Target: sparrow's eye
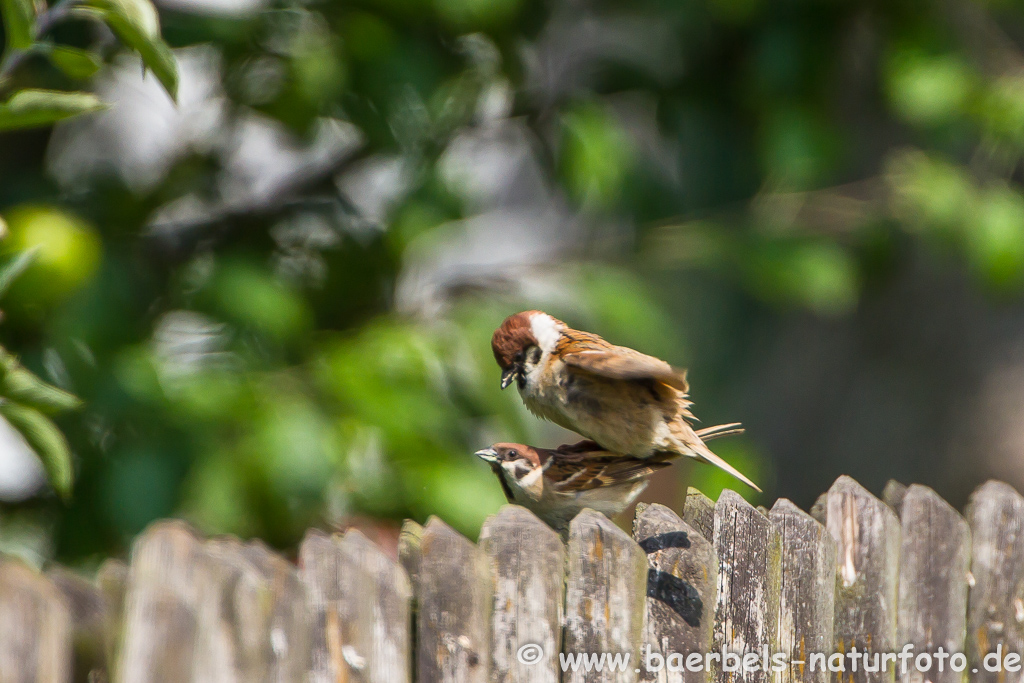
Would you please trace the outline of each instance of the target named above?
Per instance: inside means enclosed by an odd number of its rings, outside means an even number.
[[[514,449],[508,451],[507,456],[512,459],[518,458],[519,456],[518,452]]]
[[[524,358],[524,352],[522,351],[518,351],[520,352],[517,352],[513,359],[515,363],[520,364],[523,362]]]

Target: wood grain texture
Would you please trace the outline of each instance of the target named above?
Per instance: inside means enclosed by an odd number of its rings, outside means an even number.
[[[896,634],[900,539],[900,522],[894,511],[847,475],[838,478],[828,492],[826,507],[826,525],[837,545],[836,615],[835,620],[836,651],[847,653],[855,646],[858,651],[870,650],[871,656],[897,650]],[[842,683],[875,683],[894,680],[896,668],[889,666],[888,671],[870,672],[859,666],[857,672],[835,673],[836,679]]]
[[[343,668],[335,679],[359,683],[409,683],[412,675],[411,610],[412,589],[405,571],[358,531],[350,529],[338,543],[340,554],[340,583],[339,616],[342,646],[341,651]]]
[[[424,528],[420,543],[417,595],[419,608],[417,630],[417,680],[421,683],[484,683],[489,679],[490,667],[492,589],[487,558],[474,544],[436,517],[431,517]]]
[[[687,491],[686,500],[684,505],[683,518],[686,523],[698,532],[709,542],[713,541],[714,527],[714,516],[715,502],[709,498],[696,488],[689,487]]]
[[[320,530],[310,529],[304,538],[299,548],[299,579],[305,584],[310,616],[310,648],[309,683],[333,683],[337,681],[344,666],[342,651],[342,641],[339,611],[339,603],[341,596],[341,551],[334,538]]]
[[[204,672],[194,674],[199,678],[209,675],[224,676],[226,671],[231,671],[232,680],[283,683],[302,679],[310,667],[310,621],[305,590],[293,565],[271,551],[260,541],[242,542],[232,537],[220,537],[208,541],[205,546],[214,577],[211,587],[218,599],[202,603],[200,608],[201,632],[199,661],[207,664]]]
[[[900,502],[902,529],[898,613],[898,645],[913,644],[915,653],[936,653],[940,647],[944,653],[963,652],[965,643],[968,580],[971,552],[970,530],[967,523],[959,513],[928,487],[913,484],[905,492]],[[923,671],[911,666],[905,675],[898,676],[906,683],[959,683],[964,677],[947,666],[941,672],[935,663],[929,671]]]
[[[781,672],[780,683],[825,683],[829,677],[828,671],[820,666],[812,671],[808,657],[812,653],[832,654],[833,649],[834,609],[836,566],[836,544],[826,528],[787,499],[778,499],[768,516],[778,532],[781,542],[781,596],[778,631],[779,651],[787,654],[789,661],[798,663]]]
[[[646,554],[629,536],[600,513],[585,508],[570,524],[567,555],[568,573],[566,591],[566,607],[564,652],[572,654],[629,653],[631,662],[625,671],[586,672],[582,670],[565,672],[562,679],[567,683],[625,683],[637,680],[642,633],[646,602],[646,589],[648,569]]]
[[[71,681],[72,667],[72,614],[61,591],[48,578],[17,560],[2,559],[0,563],[0,683],[65,683]]]
[[[704,683],[709,679],[706,671],[682,671],[684,661],[672,657],[674,652],[684,657],[690,653],[707,653],[712,645],[715,608],[717,600],[719,560],[712,543],[665,506],[655,504],[639,509],[634,525],[634,539],[647,551],[648,569],[675,577],[680,583],[661,580],[661,575],[648,573],[648,592],[643,642],[651,651],[667,659],[659,671],[650,671],[644,666],[639,680],[663,683]],[[674,600],[665,601],[661,595],[664,591],[652,585],[652,581],[673,587]]]
[[[492,625],[492,667],[491,680],[495,683],[558,683],[560,676],[557,656],[560,651],[564,608],[565,548],[558,534],[528,510],[519,506],[507,505],[496,515],[489,517],[481,530],[480,545],[487,557],[494,590]],[[538,645],[544,655],[538,663],[522,663],[517,657],[520,648],[528,645]]]
[[[781,539],[772,522],[734,491],[724,490],[715,505],[714,545],[719,557],[718,594],[714,632],[715,649],[738,654],[755,653],[759,655],[766,646],[770,654],[778,651],[778,627],[781,581]],[[764,683],[769,680],[769,674],[762,670],[745,672],[727,672],[723,664],[715,674],[716,680],[725,682]]]
[[[210,562],[204,548],[188,526],[179,521],[161,521],[152,525],[139,536],[133,545],[125,599],[124,636],[117,667],[120,683],[159,683],[164,681],[187,682],[193,680],[193,665],[199,666],[200,625],[199,612],[204,601],[218,599],[211,589],[213,582]],[[231,673],[227,670],[221,680],[229,681]]]
[[[976,668],[977,672],[970,674],[971,683],[1006,683],[1023,680],[1021,673],[987,672],[983,666],[984,655],[1001,648],[1003,654],[1024,652],[1024,497],[1004,482],[989,481],[977,489],[971,496],[966,515],[972,534],[971,576],[974,582],[969,594],[967,626],[967,646],[969,669]]]

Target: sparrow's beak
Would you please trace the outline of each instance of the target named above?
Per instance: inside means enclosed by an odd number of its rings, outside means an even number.
[[[520,367],[517,365],[512,365],[504,370],[501,377],[501,389],[504,390],[518,377],[521,371]]]
[[[486,461],[491,462],[497,462],[498,458],[498,452],[493,448],[487,448],[475,452],[475,455]]]

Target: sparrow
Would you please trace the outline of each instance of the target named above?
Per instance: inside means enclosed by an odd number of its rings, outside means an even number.
[[[526,407],[534,414],[591,439],[607,451],[646,459],[665,453],[677,454],[715,465],[757,490],[761,490],[753,482],[708,448],[690,423],[696,419],[690,410],[686,372],[656,358],[625,347],[612,345],[595,334],[572,329],[561,321],[541,311],[531,310],[510,315],[492,335],[492,351],[501,371],[502,390],[515,382]]]
[[[612,519],[631,505],[647,486],[651,474],[671,465],[671,461],[679,456],[674,453],[660,453],[650,458],[640,458],[607,451],[590,439],[571,445],[563,445],[555,449],[544,449],[517,443],[497,443],[474,454],[488,462],[498,478],[508,502],[526,507],[554,529],[565,535],[572,520],[583,508],[591,508]],[[744,431],[737,424],[702,429],[706,439]]]

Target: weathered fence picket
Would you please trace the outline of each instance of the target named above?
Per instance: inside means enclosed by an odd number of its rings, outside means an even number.
[[[310,622],[307,596],[294,565],[273,553],[261,541],[243,543],[234,538],[220,537],[204,543],[212,579],[209,586],[212,596],[200,606],[201,651],[205,652],[214,671],[225,680],[256,680],[279,683],[301,680],[309,668],[310,652]]]
[[[896,650],[897,605],[900,541],[900,521],[893,510],[849,477],[841,475],[829,490],[825,504],[826,525],[837,545],[837,573],[835,605],[835,650],[844,653],[871,651],[880,654]],[[896,668],[878,666],[879,670],[871,671],[862,666],[852,672],[852,663],[848,663],[848,671],[836,673],[836,683],[893,683]]]
[[[902,545],[900,555],[898,618],[898,646],[913,644],[915,654],[962,653],[965,639],[969,565],[971,554],[971,539],[968,525],[961,515],[931,489],[920,485],[911,485],[901,498]],[[941,669],[937,661],[932,661],[928,670],[914,666],[900,675],[904,683],[960,683],[964,675],[955,671],[946,659]]]
[[[338,616],[341,636],[341,660],[346,668],[335,678],[355,683],[407,683],[411,680],[412,646],[410,634],[412,589],[405,571],[357,530],[350,530],[337,543],[340,555],[339,571],[340,587]]]
[[[0,558],[0,683],[264,683],[294,681],[317,683],[476,683],[645,681],[650,683],[894,683],[900,665],[891,659],[885,672],[851,664],[852,649],[883,655],[910,645],[913,657],[899,683],[1008,683],[1022,679],[1014,658],[1024,652],[1024,497],[1005,484],[990,481],[974,492],[964,518],[928,487],[889,482],[880,501],[849,477],[840,477],[807,514],[783,498],[767,514],[728,490],[715,503],[691,489],[682,517],[661,505],[638,505],[633,539],[602,515],[587,509],[572,522],[567,543],[525,508],[507,506],[484,523],[478,546],[434,517],[424,526],[406,521],[399,538],[398,563],[354,529],[342,535],[311,531],[300,546],[297,566],[261,544],[224,536],[206,540],[181,521],[156,522],[137,538],[128,564],[108,559],[92,581],[54,565],[43,574],[16,560]],[[756,658],[761,670],[765,652],[787,654],[795,663],[772,672],[728,670]],[[629,654],[626,667],[589,668],[580,656]],[[919,671],[917,655],[936,655],[946,653],[944,670]],[[951,653],[966,653],[967,672],[953,671]],[[1009,670],[989,671],[997,652]],[[834,674],[820,664],[843,664]],[[739,656],[723,663],[722,650]]]
[[[781,672],[780,683],[826,683],[830,675],[826,668],[819,666],[812,668],[808,659],[812,653],[831,653],[833,648],[836,562],[836,547],[833,539],[825,527],[787,499],[778,499],[768,516],[779,534],[781,543],[781,581],[779,619],[778,623],[779,651],[786,654],[793,664]]]
[[[565,548],[558,534],[525,508],[509,505],[484,523],[480,536],[480,544],[488,559],[494,591],[492,625],[492,672],[490,680],[494,683],[558,683],[560,676],[557,655],[561,650],[564,598]]]
[[[117,675],[122,683],[157,683],[161,681],[192,681],[194,660],[199,647],[200,623],[199,614],[200,606],[204,601],[212,598],[207,589],[210,583],[207,559],[200,542],[184,524],[172,521],[159,523],[149,528],[136,542],[132,550],[123,620],[124,636],[117,665]]]
[[[567,552],[568,574],[566,581],[566,599],[564,651],[568,653],[629,655],[629,666],[620,671],[587,672],[583,669],[565,672],[562,679],[568,683],[630,683],[637,680],[645,605],[648,570],[646,554],[630,537],[604,516],[591,510],[584,510],[571,522]]]
[[[407,683],[411,680],[412,648],[410,628],[412,590],[404,570],[356,530],[350,530],[344,537],[332,536],[317,531],[308,533],[300,548],[301,578],[306,587],[310,607],[312,648],[308,678],[311,683],[332,683],[339,680],[361,683]]]
[[[484,683],[489,680],[491,647],[490,624],[493,598],[490,573],[487,559],[479,548],[436,517],[432,517],[424,528],[420,542],[420,557],[417,571],[419,580],[415,590],[418,602],[417,657],[417,675],[419,683]]]
[[[343,669],[341,629],[339,612],[341,595],[341,553],[335,540],[327,534],[318,530],[312,530],[307,533],[300,546],[299,552],[300,578],[305,585],[310,615],[310,656],[309,683],[332,683],[341,677]]]
[[[719,556],[718,595],[714,633],[714,650],[740,657],[753,653],[760,664],[765,652],[770,656],[778,651],[779,639],[778,626],[781,580],[781,540],[775,526],[768,518],[733,491],[724,490],[715,505],[714,546]],[[743,672],[724,660],[716,672],[717,680],[726,683],[764,683],[772,677],[762,664],[756,671]]]
[[[646,616],[643,641],[648,650],[662,658],[657,672],[641,666],[640,680],[662,683],[705,683],[709,677],[705,670],[686,670],[685,657],[692,653],[707,653],[712,643],[718,576],[718,557],[711,543],[667,507],[655,504],[638,509],[634,527],[634,537],[647,555],[649,566],[647,584]]]
[[[690,487],[687,491],[683,514],[684,521],[702,535],[707,541],[713,541],[715,512],[715,503],[698,489]]]
[[[32,683],[70,680],[72,653],[71,643],[72,621],[70,612],[56,586],[43,576],[16,560],[1,560],[0,565],[0,683]]]
[[[972,535],[971,577],[973,581],[969,595],[967,626],[967,647],[972,683],[1005,683],[1007,671],[987,671],[983,659],[990,653],[1002,653],[1003,658],[1009,653],[1021,654],[1024,650],[1024,497],[1005,483],[989,481],[976,490],[970,500],[966,514]]]

